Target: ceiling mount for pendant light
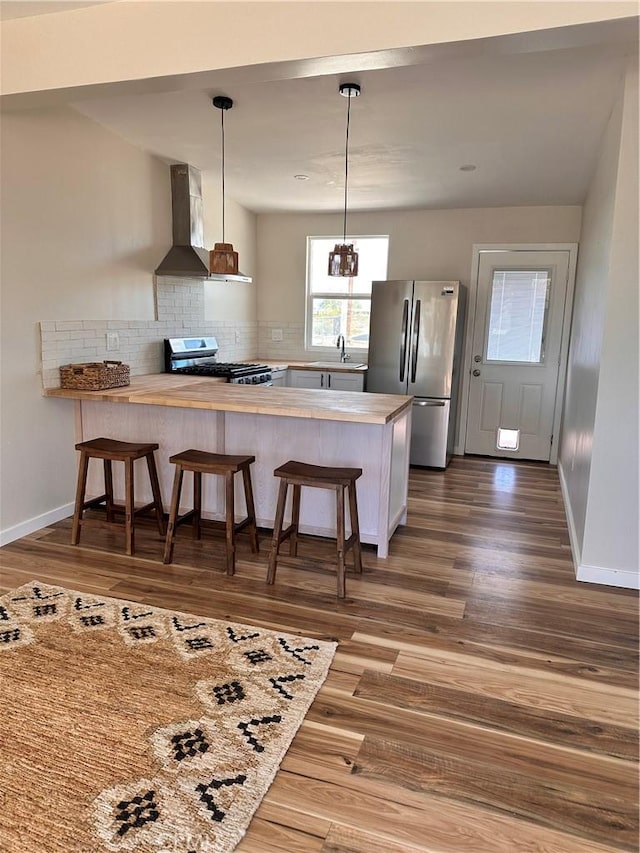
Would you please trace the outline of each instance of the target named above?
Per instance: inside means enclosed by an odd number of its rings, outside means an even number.
[[[350,114],[351,99],[360,95],[361,87],[355,83],[344,83],[339,86],[339,94],[348,99],[347,110],[345,148],[345,175],[344,196],[343,243],[335,245],[334,249],[329,255],[328,273],[330,276],[355,277],[358,273],[358,253],[354,251],[353,244],[346,244],[347,228],[348,175],[348,161]]]
[[[238,272],[238,254],[234,249],[232,244],[225,242],[225,147],[224,118],[225,112],[233,107],[233,100],[225,96],[217,96],[212,99],[213,106],[221,111],[221,171],[222,225],[222,242],[214,243],[214,249],[210,251],[210,272],[212,278],[229,281],[239,281],[252,282],[251,278]]]

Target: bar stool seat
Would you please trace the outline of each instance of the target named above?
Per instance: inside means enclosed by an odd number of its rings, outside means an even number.
[[[106,507],[107,521],[111,523],[115,522],[115,512],[124,512],[125,542],[127,555],[132,555],[134,551],[135,516],[154,510],[160,534],[165,537],[165,524],[160,487],[157,472],[154,453],[160,446],[156,443],[134,443],[101,437],[76,444],[75,448],[80,452],[80,457],[71,541],[73,545],[79,544],[82,526],[93,520],[83,518],[85,509],[94,508],[104,503]],[[134,461],[145,458],[146,460],[153,498],[152,502],[136,509],[134,502]],[[103,459],[105,493],[86,502],[85,497],[89,462],[91,458]],[[114,503],[112,462],[123,462],[125,466],[125,503],[123,505]]]
[[[274,584],[280,545],[285,540],[289,539],[289,555],[293,557],[297,556],[301,487],[304,486],[335,490],[336,496],[337,597],[345,598],[345,556],[349,550],[353,550],[354,568],[357,573],[362,573],[362,567],[356,492],[356,481],[362,474],[362,468],[341,468],[315,465],[292,460],[274,470],[274,476],[279,477],[280,482],[267,579],[267,584]],[[293,487],[291,522],[287,528],[283,530],[284,515],[289,485]],[[345,536],[345,490],[347,490],[352,534],[346,540]]]
[[[176,531],[177,527],[184,522],[192,521],[194,538],[201,539],[202,474],[218,475],[225,477],[225,521],[215,521],[209,522],[215,527],[225,528],[226,538],[226,567],[228,576],[235,573],[235,534],[248,527],[252,553],[259,553],[259,547],[250,470],[250,466],[255,460],[255,456],[219,454],[199,450],[191,449],[169,457],[169,461],[176,466],[164,555],[164,564],[172,563]],[[184,471],[193,472],[193,509],[179,516],[179,507]],[[234,508],[235,499],[234,482],[234,474],[242,472],[247,516],[236,524]]]

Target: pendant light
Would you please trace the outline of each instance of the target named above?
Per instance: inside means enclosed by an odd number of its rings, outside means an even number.
[[[222,242],[214,243],[214,249],[210,251],[210,277],[218,280],[252,282],[251,278],[238,272],[238,254],[234,249],[232,244],[225,242],[225,149],[224,118],[225,112],[233,107],[233,100],[225,96],[215,96],[212,101],[214,107],[220,110],[221,118],[221,166],[222,230]]]
[[[358,273],[358,253],[354,251],[353,244],[346,244],[347,228],[348,171],[349,130],[350,124],[350,113],[351,99],[360,95],[361,87],[356,83],[344,83],[339,86],[339,94],[347,99],[346,139],[345,144],[345,174],[344,197],[343,238],[343,244],[336,244],[334,249],[329,255],[328,273],[330,276],[355,277]]]

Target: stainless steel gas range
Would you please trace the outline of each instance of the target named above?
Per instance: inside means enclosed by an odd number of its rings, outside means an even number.
[[[272,378],[268,365],[260,364],[230,363],[217,361],[218,345],[216,338],[212,336],[172,338],[164,339],[165,372],[224,378],[232,384],[272,385]]]

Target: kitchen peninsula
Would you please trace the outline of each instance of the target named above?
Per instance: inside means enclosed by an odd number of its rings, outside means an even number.
[[[252,468],[258,525],[273,528],[278,484],[272,470],[291,459],[327,466],[362,467],[363,474],[357,485],[361,541],[377,546],[378,557],[388,557],[388,545],[395,528],[406,520],[408,482],[411,400],[409,396],[228,384],[215,379],[164,374],[133,377],[129,386],[101,391],[46,389],[44,395],[76,400],[76,442],[105,435],[127,441],[158,442],[157,458],[163,498],[168,505],[174,467],[167,461],[171,455],[190,448],[220,453],[253,454],[257,458]],[[335,536],[335,510],[333,494],[324,490],[303,490],[301,509],[301,532],[319,535]],[[203,496],[203,510],[212,517],[223,517],[223,485],[214,480]],[[89,494],[102,494],[101,470],[90,470]],[[145,478],[141,476],[136,486],[140,500],[150,500]],[[114,474],[116,493],[122,494],[122,483],[117,465]],[[245,511],[240,497],[236,509],[238,516]]]

